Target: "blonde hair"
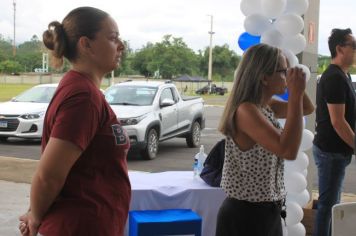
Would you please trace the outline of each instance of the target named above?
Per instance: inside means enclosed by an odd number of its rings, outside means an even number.
[[[259,44],[249,48],[244,54],[235,74],[233,87],[226,104],[219,126],[219,131],[226,136],[235,137],[237,130],[236,131],[235,117],[236,111],[239,105],[244,102],[249,102],[257,105],[261,103],[262,93],[262,80],[265,75],[270,75],[274,73],[279,65],[281,56],[281,50],[277,48],[264,44]]]

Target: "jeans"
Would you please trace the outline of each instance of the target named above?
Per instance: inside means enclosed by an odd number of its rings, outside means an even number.
[[[315,218],[313,236],[327,236],[331,235],[331,213],[333,205],[334,205],[340,202],[341,193],[345,172],[346,167],[350,164],[352,156],[351,154],[348,155],[340,153],[335,153],[325,152],[319,149],[317,146],[313,145],[313,154],[314,158],[318,171],[319,198],[318,199],[316,219]]]

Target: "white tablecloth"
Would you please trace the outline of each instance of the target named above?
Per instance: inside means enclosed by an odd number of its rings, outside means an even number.
[[[221,188],[211,187],[199,178],[193,178],[193,171],[169,171],[167,172],[156,173],[136,172],[129,172],[132,190],[130,210],[155,210],[179,208],[182,209],[191,209],[202,217],[202,235],[205,236],[215,235],[216,219],[219,208],[226,195]]]

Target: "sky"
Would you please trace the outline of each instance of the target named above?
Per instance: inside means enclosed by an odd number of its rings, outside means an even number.
[[[32,36],[36,35],[41,38],[42,33],[47,27],[49,22],[56,20],[61,22],[69,11],[80,6],[91,6],[99,8],[107,12],[117,21],[122,39],[129,42],[130,47],[135,50],[143,47],[148,41],[153,43],[161,41],[164,35],[170,34],[176,37],[181,37],[186,44],[195,51],[202,50],[209,46],[209,35],[211,19],[210,15],[213,15],[213,45],[219,45],[228,44],[231,49],[241,56],[242,52],[237,43],[239,36],[245,31],[243,24],[245,18],[240,9],[241,0],[140,0],[53,0],[16,0],[16,44],[30,40]],[[356,0],[320,0],[319,36],[318,53],[324,55],[329,55],[327,40],[332,28],[350,28],[356,32]],[[13,39],[13,0],[0,0],[0,34],[6,39]]]

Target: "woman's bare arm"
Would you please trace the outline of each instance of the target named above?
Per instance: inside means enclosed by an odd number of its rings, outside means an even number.
[[[286,124],[285,128],[282,132],[273,126],[259,110],[256,105],[249,103],[244,103],[240,105],[237,111],[236,120],[240,132],[243,132],[256,143],[280,157],[284,159],[292,160],[296,158],[300,143],[302,126],[302,113],[301,100],[299,105],[297,101],[293,106],[296,110],[294,114]]]
[[[42,155],[38,166],[32,181],[30,203],[31,213],[35,219],[40,222],[47,211],[59,193],[63,186],[70,170],[81,154],[81,149],[77,146],[70,142],[55,138],[50,138],[46,147]]]

